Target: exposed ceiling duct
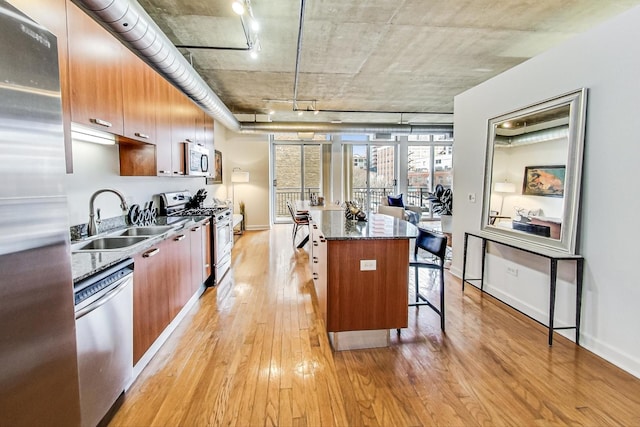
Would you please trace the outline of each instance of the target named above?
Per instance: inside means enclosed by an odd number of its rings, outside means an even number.
[[[140,5],[135,0],[72,0],[93,16],[98,22],[102,22],[115,36],[128,45],[159,72],[197,103],[216,120],[230,130],[243,133],[302,132],[335,133],[379,133],[392,132],[398,134],[445,132],[452,132],[452,125],[407,125],[347,123],[343,124],[308,122],[288,122],[272,123],[246,122],[240,123],[228,108],[204,81],[191,65]]]
[[[531,132],[513,136],[495,135],[494,142],[497,147],[506,148],[558,140],[567,140],[569,133],[569,125],[563,125],[558,127]]]
[[[118,38],[128,44],[170,81],[196,102],[215,119],[228,129],[235,131],[240,131],[240,124],[228,108],[210,88],[173,44],[137,2],[128,0],[75,0],[75,2],[89,12],[98,20],[106,24]]]
[[[292,132],[311,133],[309,132],[324,133],[379,134],[383,133],[406,134],[443,133],[452,133],[454,126],[445,124],[423,125],[360,123],[327,123],[305,122],[242,122],[242,133],[281,133]]]

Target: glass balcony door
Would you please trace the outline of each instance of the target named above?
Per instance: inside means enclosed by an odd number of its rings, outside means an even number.
[[[322,157],[320,144],[286,143],[272,143],[273,194],[272,213],[275,222],[290,222],[291,218],[287,208],[287,202],[293,203],[298,200],[309,200],[312,194],[321,194]]]
[[[452,188],[452,182],[453,173],[452,162],[452,152],[453,148],[451,144],[441,145],[432,144],[408,145],[407,176],[407,192],[406,203],[412,205],[419,206],[423,209],[422,220],[426,220],[438,218],[438,215],[434,215],[431,210],[431,206],[428,198],[428,194],[433,191],[437,184],[441,184],[445,188]]]
[[[349,199],[355,201],[365,210],[376,213],[382,197],[396,192],[397,180],[397,156],[398,150],[397,145],[351,144],[345,144],[343,148],[345,163],[345,182],[346,186],[344,194],[348,195]]]

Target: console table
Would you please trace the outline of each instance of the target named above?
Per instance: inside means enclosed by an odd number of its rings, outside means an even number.
[[[580,255],[575,255],[558,252],[551,250],[528,248],[524,248],[493,237],[478,233],[465,232],[464,239],[462,281],[462,289],[464,292],[465,282],[479,281],[481,292],[484,292],[484,277],[487,242],[492,242],[536,255],[549,259],[550,265],[550,297],[548,335],[548,343],[551,347],[553,340],[553,334],[554,330],[568,329],[576,329],[575,342],[579,346],[581,308],[583,277],[583,270],[584,258]],[[557,264],[559,260],[575,261],[576,269],[576,313],[575,326],[559,327],[554,327],[554,321],[557,275]],[[467,246],[469,235],[482,240],[482,247],[481,277],[476,279],[470,279],[466,277]]]

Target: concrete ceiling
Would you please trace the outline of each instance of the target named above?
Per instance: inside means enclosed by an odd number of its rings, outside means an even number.
[[[247,50],[180,49],[211,88],[241,121],[296,121],[378,123],[399,123],[424,124],[452,122],[454,96],[638,4],[640,0],[365,0],[359,2],[342,0],[305,0],[297,90],[294,86],[301,5],[301,0],[250,0],[253,12],[261,27],[258,33],[261,49],[255,60]],[[232,0],[138,0],[141,5],[175,45],[246,48],[247,44],[240,18],[231,9]],[[315,115],[306,110],[301,116],[293,109],[294,92],[299,110],[318,109],[320,114]]]

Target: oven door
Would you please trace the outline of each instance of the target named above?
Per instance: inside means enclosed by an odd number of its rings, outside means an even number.
[[[231,226],[231,222],[227,217],[224,221],[216,222],[215,226],[216,230],[215,243],[216,254],[215,255],[215,263],[218,264],[226,257],[230,255],[232,249],[233,243],[233,231]]]
[[[202,146],[192,143],[184,143],[185,151],[185,171],[187,175],[194,176],[209,176],[209,150]]]
[[[215,282],[218,285],[231,266],[231,252],[233,244],[233,233],[231,221],[229,216],[225,216],[221,218],[217,218],[214,225],[215,229],[214,244],[214,260]]]

